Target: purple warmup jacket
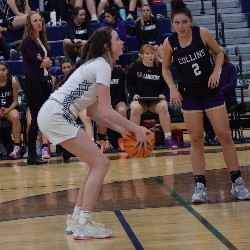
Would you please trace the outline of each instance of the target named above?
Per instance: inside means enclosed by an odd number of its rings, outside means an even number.
[[[21,47],[22,54],[23,58],[23,75],[30,79],[40,82],[43,82],[47,78],[44,74],[44,68],[40,68],[40,66],[42,62],[42,60],[38,59],[38,55],[39,53],[43,59],[44,57],[44,51],[40,45],[30,37],[28,37],[23,40]],[[47,51],[48,55],[49,57],[49,51]]]

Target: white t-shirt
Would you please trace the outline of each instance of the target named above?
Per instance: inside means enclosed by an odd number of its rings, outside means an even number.
[[[103,84],[110,87],[111,79],[111,67],[103,57],[99,57],[82,65],[74,71],[74,72],[68,79],[59,89],[52,93],[50,98],[57,100],[63,107],[63,111],[64,115],[68,116],[72,119],[76,119],[81,111],[92,105],[97,99],[97,91],[96,87],[97,83]]]

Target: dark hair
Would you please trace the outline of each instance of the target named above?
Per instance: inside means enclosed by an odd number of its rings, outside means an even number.
[[[104,10],[104,14],[107,13],[114,17],[117,17],[117,13],[115,8],[113,7],[108,7]]]
[[[0,61],[0,65],[3,65],[8,71],[8,66],[6,62],[4,61]]]
[[[66,81],[69,77],[78,67],[87,62],[91,60],[93,60],[99,57],[103,57],[106,53],[105,54],[106,50],[104,46],[106,44],[109,49],[112,56],[111,45],[111,41],[112,37],[111,32],[112,34],[113,28],[111,27],[103,27],[95,30],[83,47],[80,54],[80,60],[78,60],[74,67],[71,71],[67,76],[65,80]]]
[[[78,15],[81,10],[85,10],[83,7],[77,6],[73,9],[72,18],[74,19],[77,15],[78,17]]]
[[[193,19],[192,16],[191,12],[185,3],[181,0],[171,0],[170,4],[171,6],[171,20],[173,21],[174,16],[178,14],[184,14],[190,18],[191,21]]]
[[[60,67],[61,68],[63,67],[61,66],[65,63],[70,63],[73,67],[74,64],[72,60],[68,57],[64,57],[59,61]]]

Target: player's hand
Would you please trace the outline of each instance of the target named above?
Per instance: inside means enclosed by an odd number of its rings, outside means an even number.
[[[134,146],[134,147],[139,146],[138,150],[140,150],[142,146],[146,149],[146,148],[148,144],[152,145],[151,140],[150,142],[147,136],[147,134],[153,133],[149,130],[146,130],[141,127],[139,127],[139,128],[135,133],[137,141],[135,145]]]
[[[170,104],[171,106],[180,107],[178,108],[182,107],[182,101],[183,99],[179,91],[175,88],[176,89],[171,89],[170,92]]]
[[[214,71],[209,78],[208,83],[208,88],[214,89],[215,88],[219,85],[220,76],[220,72],[216,72]]]

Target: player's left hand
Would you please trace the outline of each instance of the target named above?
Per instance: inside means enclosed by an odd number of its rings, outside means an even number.
[[[214,88],[218,87],[220,78],[220,72],[216,72],[214,71],[211,75],[208,81],[208,88],[214,89]]]

